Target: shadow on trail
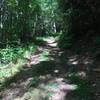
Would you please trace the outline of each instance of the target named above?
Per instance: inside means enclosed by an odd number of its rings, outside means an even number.
[[[80,85],[81,81],[79,78],[75,77],[73,71],[71,70],[70,69],[76,66],[68,65],[64,65],[64,61],[58,62],[60,61],[55,60],[55,58],[54,59],[54,60],[40,62],[39,64],[33,65],[31,67],[25,66],[23,66],[23,69],[15,75],[9,79],[4,83],[4,90],[6,90],[4,94],[1,94],[1,97],[2,95],[4,99],[2,100],[8,100],[8,98],[13,98],[15,100],[14,98],[21,98],[21,99],[18,100],[24,100],[22,97],[26,98],[26,94],[29,90],[30,88],[34,88],[37,90],[35,90],[33,89],[31,95],[32,93],[35,94],[35,91],[37,92],[41,95],[37,95],[36,98],[38,98],[33,100],[46,100],[44,99],[39,99],[44,97],[43,96],[43,95],[48,94],[50,92],[51,94],[51,91],[56,91],[57,93],[55,95],[57,96],[53,96],[51,100],[66,100],[65,97],[69,100],[73,99],[75,96],[76,95],[70,94],[69,96],[69,90],[73,89],[74,86],[70,86],[69,84],[73,84],[77,84],[84,88],[82,91],[86,92],[87,88],[82,86],[86,86],[85,81],[84,79],[82,85]],[[65,92],[61,92],[61,98],[64,98],[62,99],[57,99],[54,97],[58,97],[57,94],[61,90],[57,89],[59,90],[55,89],[55,88],[58,88],[57,84],[58,86],[59,83],[61,88],[62,86],[65,90],[63,91]],[[55,85],[53,90],[50,88],[52,87],[51,84]],[[73,76],[68,78],[68,74],[71,75]],[[81,90],[77,91],[79,95]],[[76,97],[78,99],[76,100],[81,100],[80,98]],[[67,87],[65,83],[68,83]],[[51,87],[48,87],[49,83]],[[72,83],[70,79],[74,80],[72,81]],[[9,93],[12,93],[12,95],[10,94]],[[66,90],[67,88],[67,91],[64,91]],[[10,95],[8,96],[7,96],[8,94]],[[33,94],[33,96],[34,99],[34,95]],[[40,93],[45,93],[43,94]],[[66,95],[67,93],[67,97]],[[67,68],[64,68],[65,67]],[[44,86],[41,86],[42,85]],[[46,88],[48,89],[45,89]],[[46,90],[48,91],[45,91]],[[33,92],[34,90],[34,93]]]
[[[64,78],[64,72],[60,69],[59,65],[56,65],[55,61],[45,61],[43,62],[38,63],[40,64],[34,65],[33,65],[29,68],[26,66],[25,65],[21,71],[11,78],[7,80],[6,81],[4,85],[6,91],[4,91],[6,92],[1,94],[1,95],[3,98],[3,100],[8,100],[8,98],[14,98],[12,99],[19,97],[17,98],[21,98],[21,99],[18,100],[25,100],[23,99],[22,99],[22,97],[26,98],[26,94],[29,90],[29,89],[33,87],[34,88],[36,89],[36,93],[38,91],[41,93],[39,94],[37,94],[36,98],[33,100],[40,100],[40,98],[44,98],[43,95],[45,95],[45,97],[54,91],[56,91],[52,94],[57,95],[60,91],[60,90],[58,86],[58,84],[62,86],[59,87],[67,89],[69,92],[70,88],[73,88],[74,86],[67,85],[67,87],[64,81],[63,83],[63,80],[66,81],[62,78]],[[63,93],[62,90],[60,95],[59,98],[65,98],[65,96],[67,92],[66,93],[64,89]],[[55,99],[55,95],[54,97],[53,95],[52,100],[59,100],[57,99]],[[54,85],[54,86],[51,86],[51,84]],[[58,98],[58,96],[56,96],[56,98]],[[42,93],[44,93],[44,94],[40,94]],[[53,87],[53,89],[51,88]],[[61,99],[63,100],[65,99]],[[57,88],[59,89],[56,89]],[[34,92],[34,89],[33,90]],[[34,96],[33,97],[34,99]],[[39,99],[36,99],[37,98]]]
[[[19,70],[21,71],[17,73],[12,77],[7,80],[6,80],[4,84],[4,85],[6,89],[8,85],[9,86],[12,82],[16,82],[23,81],[30,77],[38,76],[43,75],[50,74],[55,76],[56,74],[54,72],[56,69],[56,65],[54,61],[46,61],[42,62],[36,65],[33,65],[30,67],[25,66],[21,69],[23,70]]]
[[[33,65],[29,66],[25,65],[17,74],[6,80],[3,86],[2,90],[4,90],[5,91],[1,93],[2,100],[16,100],[15,98],[19,98],[18,100],[26,100],[25,97],[29,98],[30,95],[31,99],[31,100],[50,100],[48,98],[49,96],[51,99],[52,100],[83,100],[84,97],[84,100],[91,100],[91,94],[88,93],[91,92],[91,91],[89,87],[89,82],[87,79],[87,67],[91,65],[92,64],[92,60],[90,59],[89,61],[88,57],[81,56],[81,57],[77,55],[68,53],[63,53],[63,52],[59,50],[59,48],[55,46],[55,42],[53,42],[53,44],[51,43],[43,45],[41,47],[37,53],[48,50],[50,54],[49,56],[53,59],[51,59],[47,61],[40,61],[37,65],[37,63]],[[75,92],[70,92],[68,91],[74,90],[76,91]],[[77,90],[74,89],[76,89],[77,85],[79,87]],[[35,61],[35,57],[34,59],[31,61]],[[31,92],[31,93],[29,92],[30,90]],[[38,59],[37,57],[36,60]],[[29,100],[30,100],[30,99],[26,99]],[[51,42],[50,40],[49,42]],[[45,98],[47,97],[47,99]],[[43,99],[40,99],[41,98]]]

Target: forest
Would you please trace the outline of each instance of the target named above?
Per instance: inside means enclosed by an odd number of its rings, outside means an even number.
[[[98,0],[0,0],[0,100],[100,100],[100,1]]]

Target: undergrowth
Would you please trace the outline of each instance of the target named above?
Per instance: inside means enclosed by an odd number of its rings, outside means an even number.
[[[35,52],[33,51],[37,48],[36,47],[35,45],[30,45],[28,46],[22,47],[18,47],[14,48],[9,46],[9,47],[2,49],[0,49],[0,60],[1,58],[0,63],[3,64],[7,64],[11,62],[16,62],[18,58],[23,58],[23,54],[27,51],[31,52]]]
[[[33,53],[36,51],[37,46],[33,44],[34,45],[28,45],[23,47],[19,47],[13,48],[14,47],[9,47],[2,49],[0,49],[0,88],[1,88],[3,84],[6,80],[8,78],[12,77],[13,76],[21,70],[21,69],[27,62],[24,58],[24,57],[27,51],[28,54]]]
[[[76,98],[78,99],[76,100],[91,100],[92,98],[92,91],[89,90],[91,90],[90,83],[87,79],[80,79],[80,77],[76,76],[73,74],[70,78],[72,84],[77,84],[78,87],[79,88],[74,91],[73,92],[74,96],[77,96]]]

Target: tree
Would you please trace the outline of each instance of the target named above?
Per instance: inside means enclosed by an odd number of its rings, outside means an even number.
[[[57,28],[59,24],[58,21],[59,23],[59,19],[58,12],[59,14],[58,4],[57,0],[41,0],[42,16],[41,14],[43,20],[44,26],[45,30],[46,28],[46,32],[49,36],[50,35],[57,32]]]
[[[36,31],[34,31],[36,27],[35,23],[37,23],[38,19],[37,21],[37,16],[40,16],[41,10],[41,8],[39,4],[38,0],[29,0],[31,1],[27,0],[22,1],[20,0],[2,0],[0,7],[1,5],[0,13],[1,11],[0,24],[1,28],[0,26],[1,37],[0,38],[3,38],[1,39],[0,39],[2,44],[5,44],[9,42],[14,42],[14,41],[22,43],[25,42],[29,42],[32,37],[33,37],[35,33],[34,32]]]
[[[63,34],[61,36],[60,42],[60,46],[62,46],[64,48],[70,48],[68,47],[72,45],[73,44],[81,42],[79,41],[89,42],[93,41],[94,38],[99,36],[100,37],[99,33],[100,31],[100,27],[99,29],[100,23],[99,19],[100,15],[99,11],[100,7],[100,1],[90,0],[83,0],[85,1],[79,0],[65,0],[61,1],[63,0],[58,0],[59,4],[59,8],[60,8],[63,21]],[[66,41],[66,44],[62,43]]]

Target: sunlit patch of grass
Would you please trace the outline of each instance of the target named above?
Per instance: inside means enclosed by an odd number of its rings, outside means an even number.
[[[12,47],[8,47],[4,49],[0,49],[0,55],[1,63],[4,64],[9,64],[10,62],[14,62],[15,63],[16,62],[18,58],[23,58],[23,56],[24,52],[29,51],[30,52],[34,52],[35,51],[37,46],[36,47],[33,43],[33,45],[29,45],[24,47],[18,47],[14,48]]]
[[[1,89],[3,85],[6,80],[7,79],[14,76],[15,74],[19,72],[22,67],[25,63],[24,60],[19,59],[21,60],[17,62],[19,63],[15,64],[12,63],[1,68],[0,73],[0,87]]]
[[[50,53],[47,51],[42,51],[44,52],[40,54],[40,61],[46,61],[50,60],[50,55],[49,57]]]
[[[47,37],[36,37],[36,41],[37,40],[45,41],[43,40]]]
[[[26,51],[30,53],[31,54],[33,54],[36,50],[37,46],[33,45],[28,45],[30,46],[23,47],[11,48],[11,47],[3,49],[0,49],[0,57],[1,61],[0,68],[0,89],[2,87],[4,83],[8,78],[12,77],[20,71],[27,62],[24,57],[24,55]]]

